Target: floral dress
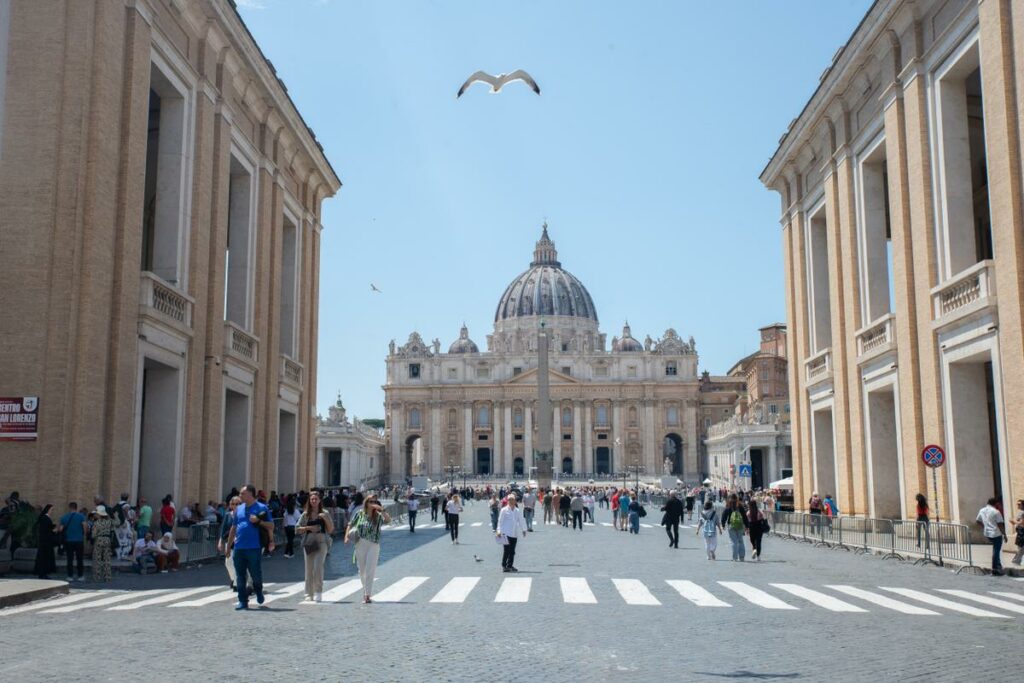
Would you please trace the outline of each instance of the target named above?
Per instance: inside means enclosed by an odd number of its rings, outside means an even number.
[[[112,576],[111,565],[111,534],[115,528],[112,520],[108,517],[101,517],[94,522],[91,533],[93,544],[92,566],[94,580],[98,582],[105,582],[111,580]]]

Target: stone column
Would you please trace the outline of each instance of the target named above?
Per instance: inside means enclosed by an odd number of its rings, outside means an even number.
[[[430,449],[427,465],[428,472],[433,476],[440,472],[441,467],[442,449],[441,441],[442,407],[439,401],[431,402],[430,431],[429,437]]]
[[[504,428],[503,435],[504,439],[503,443],[505,454],[508,465],[508,471],[512,471],[513,467],[513,445],[512,418],[513,410],[511,401],[504,406]],[[526,458],[524,458],[524,476],[529,474],[526,468]]]
[[[583,404],[579,401],[575,401],[573,405],[573,464],[574,472],[583,472],[587,471],[587,466],[582,458],[583,450],[581,439],[582,434],[581,423],[581,413]]]
[[[466,473],[475,473],[473,449],[473,406],[471,402],[467,402],[464,406],[464,427],[463,458],[462,465]],[[447,466],[447,462],[443,464]]]
[[[321,447],[317,447],[315,451],[316,455],[315,462],[314,481],[314,485],[326,485],[325,449]]]
[[[653,466],[653,461],[659,458],[661,451],[657,446],[654,428],[655,419],[654,410],[654,399],[645,399],[643,403],[643,451],[641,459],[641,464],[645,465],[650,472]],[[632,461],[624,464],[633,465]],[[655,468],[654,472],[661,471]]]
[[[492,402],[490,408],[491,430],[492,440],[491,449],[492,453],[491,462],[491,469],[492,473],[504,473],[507,477],[508,471],[504,466],[505,456],[502,441],[502,422],[501,418],[502,404],[498,402]]]
[[[582,402],[584,430],[583,437],[584,458],[592,469],[594,462],[592,442],[592,436],[593,432],[592,425],[592,408],[589,402]]]
[[[552,419],[552,472],[562,472],[562,430],[561,423],[562,403],[553,404]]]
[[[611,443],[610,448],[613,448],[616,439],[620,439],[625,443],[624,432],[622,426],[622,407],[621,402],[616,400],[617,401],[613,401],[612,410],[612,424]]]
[[[392,405],[390,430],[391,432],[391,479],[398,481],[403,481],[408,472],[405,472],[403,434],[402,428],[404,416],[401,404],[396,403]]]
[[[538,482],[541,487],[550,487],[552,468],[552,410],[550,396],[548,365],[548,348],[549,340],[547,331],[542,328],[538,333],[538,397],[537,401],[538,437],[538,453],[540,457],[538,475]]]
[[[764,477],[764,485],[767,489],[768,484],[781,478],[777,462],[777,449],[774,444],[768,447],[767,471],[768,470],[767,476]]]
[[[533,428],[532,419],[533,407],[532,402],[528,401],[524,403],[524,460],[526,472],[529,473],[529,468],[534,466],[533,447]]]

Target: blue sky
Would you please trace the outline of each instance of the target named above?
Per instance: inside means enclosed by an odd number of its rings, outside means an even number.
[[[870,0],[664,2],[560,1],[485,2],[449,1],[238,0],[240,12],[345,184],[323,207],[317,409],[324,413],[339,391],[349,411],[361,417],[383,417],[384,360],[390,338],[402,344],[413,330],[448,347],[464,322],[483,349],[498,300],[508,283],[528,265],[545,217],[563,266],[588,286],[609,341],[628,317],[635,337],[660,337],[669,326],[696,339],[701,368],[720,374],[757,345],[757,327],[785,318],[778,198],[756,179],[788,124],[812,94],[821,74],[870,6]],[[543,90],[540,98],[518,83],[493,96],[479,83],[458,101],[454,94],[473,71],[507,72],[528,69]]]

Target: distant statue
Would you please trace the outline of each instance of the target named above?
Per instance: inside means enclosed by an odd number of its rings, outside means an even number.
[[[696,353],[695,341],[693,336],[690,336],[688,342],[690,350],[692,353]]]
[[[613,351],[616,347],[618,342],[618,338],[617,336],[613,336],[612,343],[612,345]]]
[[[644,342],[644,351],[649,352],[652,350],[653,342],[652,338],[648,335],[647,335]]]
[[[432,343],[433,348],[433,352],[436,356],[440,354],[441,341],[437,338],[435,338]]]
[[[396,344],[394,339],[391,339],[390,343],[389,344],[389,355],[394,355],[396,350]]]
[[[671,474],[671,461],[669,457],[665,457],[663,463],[663,472],[666,476]]]

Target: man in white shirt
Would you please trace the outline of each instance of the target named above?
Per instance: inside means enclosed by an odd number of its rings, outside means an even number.
[[[1003,576],[1001,561],[1001,550],[1003,543],[1007,540],[1003,517],[995,507],[996,499],[991,498],[987,500],[987,505],[980,510],[976,519],[977,523],[982,526],[984,535],[993,546],[992,567],[992,576]]]
[[[523,514],[525,519],[527,531],[532,533],[533,529],[532,527],[536,501],[536,497],[530,488],[527,490],[523,497]]]
[[[147,567],[150,566],[156,567],[155,557],[156,545],[151,532],[147,532],[144,537],[137,540],[134,545],[134,558],[133,570],[137,573],[146,573]]]
[[[508,496],[506,505],[500,510],[497,528],[497,534],[507,542],[503,545],[502,570],[506,573],[515,573],[519,570],[513,566],[518,539],[525,538],[527,529],[523,513],[518,509],[516,493]]]
[[[415,532],[415,526],[419,503],[418,499],[414,493],[410,493],[407,501],[409,526],[410,532]]]

